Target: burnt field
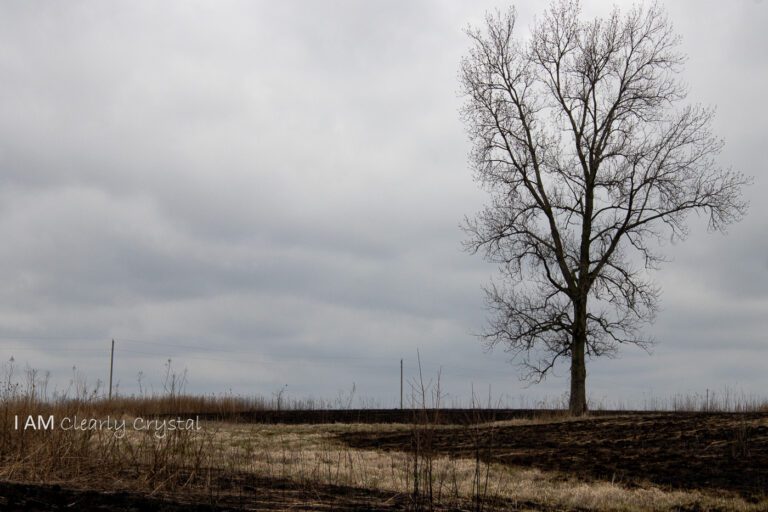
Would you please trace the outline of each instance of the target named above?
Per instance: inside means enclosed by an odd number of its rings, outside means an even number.
[[[203,430],[158,439],[145,432],[131,432],[122,440],[71,432],[39,432],[27,437],[23,448],[15,445],[19,455],[5,454],[0,481],[0,510],[150,510],[174,512],[184,510],[385,510],[706,511],[758,512],[768,509],[768,412],[734,413],[698,412],[594,412],[583,418],[573,418],[560,411],[524,410],[427,410],[372,410],[260,411],[232,414],[199,414]]]
[[[629,486],[652,484],[677,489],[691,489],[732,492],[752,501],[764,499],[768,491],[768,413],[676,413],[636,413],[613,415],[607,413],[582,419],[514,425],[482,425],[470,428],[435,428],[422,436],[422,449],[457,457],[479,457],[487,461],[513,466],[526,466],[548,471],[556,471],[587,480],[607,480]],[[344,442],[353,448],[407,451],[414,449],[414,434],[405,432],[346,432],[338,435]]]
[[[221,512],[248,510],[288,510],[311,511],[325,510],[342,512],[403,510],[408,508],[405,497],[389,493],[339,486],[309,486],[279,479],[270,479],[230,475],[217,479],[216,494],[195,493],[171,494],[163,496],[151,496],[141,492],[85,490],[58,485],[0,482],[0,511],[39,512],[82,510],[121,512]],[[224,493],[225,488],[239,487],[239,493]]]
[[[335,423],[354,424],[411,424],[427,418],[429,423],[447,425],[462,425],[512,420],[521,420],[563,417],[563,410],[543,409],[454,409],[327,409],[305,410],[260,410],[233,412],[203,412],[179,413],[178,416],[198,417],[202,420],[252,423],[293,425],[302,424],[331,424]],[[593,416],[615,415],[615,412],[605,411],[596,411],[589,414]]]

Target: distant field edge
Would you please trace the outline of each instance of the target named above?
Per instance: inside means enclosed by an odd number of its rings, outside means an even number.
[[[327,424],[331,423],[400,424],[407,424],[426,419],[432,424],[461,425],[502,421],[533,419],[554,419],[568,417],[567,411],[548,409],[329,409],[325,410],[265,410],[230,412],[212,412],[176,413],[167,416],[196,417],[203,421],[230,421],[246,423],[281,424]],[[711,412],[649,411],[600,410],[589,412],[585,418],[624,415],[658,415],[679,416],[683,415],[722,416],[732,417],[751,413],[731,412]]]

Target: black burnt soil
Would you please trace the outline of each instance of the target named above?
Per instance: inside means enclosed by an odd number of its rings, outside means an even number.
[[[433,452],[455,456],[480,456],[483,460],[566,473],[580,478],[608,480],[630,486],[651,483],[670,488],[732,491],[748,499],[758,499],[768,494],[768,413],[633,413],[624,415],[589,417],[583,419],[512,425],[452,427],[431,427],[430,447]],[[414,432],[377,432],[344,432],[337,436],[350,447],[388,450],[409,451],[413,445]]]

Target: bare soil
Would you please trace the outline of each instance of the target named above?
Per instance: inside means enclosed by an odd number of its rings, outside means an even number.
[[[307,485],[279,479],[272,479],[230,474],[214,483],[217,487],[212,494],[191,491],[155,496],[134,492],[72,488],[58,485],[31,484],[12,482],[0,482],[0,511],[7,512],[89,511],[118,512],[218,512],[241,511],[286,511],[391,512],[417,509],[408,495],[390,493],[373,490],[331,485]],[[485,504],[485,510],[536,510],[544,512],[562,512],[562,509],[528,502],[511,502],[497,500]],[[469,501],[465,506],[457,505],[446,507],[435,505],[432,509],[437,512],[461,512],[475,510]]]
[[[161,497],[132,492],[77,489],[54,485],[28,484],[0,482],[0,510],[5,511],[33,512],[83,510],[94,511],[133,512],[217,512],[249,510],[264,510],[335,511],[348,512],[356,510],[387,511],[404,509],[403,499],[386,493],[335,486],[308,487],[276,479],[249,478],[245,481],[230,480],[226,486],[237,492],[223,493],[219,488],[214,495],[191,492],[167,495]]]
[[[422,433],[421,445],[423,450],[427,442],[433,452],[455,456],[478,456],[484,460],[510,465],[533,467],[548,471],[557,471],[581,478],[609,480],[631,486],[649,482],[675,489],[693,489],[734,492],[751,501],[757,502],[768,494],[768,413],[633,413],[610,417],[589,417],[579,420],[545,422],[534,424],[456,428],[436,427],[427,439]],[[338,437],[351,447],[409,451],[414,447],[414,434],[409,432],[367,432],[338,433]]]
[[[630,487],[654,484],[666,489],[698,490],[720,496],[738,496],[754,503],[764,502],[768,493],[768,413],[598,413],[579,420],[539,411],[457,411],[438,411],[436,424],[403,429],[378,427],[337,431],[334,435],[352,448],[412,451],[416,434],[422,450],[514,466],[530,467],[562,473],[564,479],[575,477],[587,481],[604,480]],[[165,494],[102,488],[88,488],[0,481],[0,511],[96,510],[126,512],[142,511],[159,512],[253,510],[386,511],[415,509],[410,495],[359,488],[299,482],[222,471],[177,493]],[[420,415],[409,411],[375,411],[367,417],[365,411],[285,411],[262,418],[267,423],[331,422],[360,423],[416,423],[427,417],[435,420],[435,410]],[[485,504],[486,510],[563,510],[546,503],[499,501]],[[473,503],[458,503],[438,510],[474,510]],[[528,422],[482,423],[510,419],[536,419]],[[256,415],[239,421],[257,421]]]
[[[462,425],[484,422],[553,417],[563,417],[565,412],[558,410],[526,409],[446,409],[437,410],[383,409],[347,409],[319,410],[260,410],[245,412],[234,412],[180,413],[172,416],[198,418],[202,421],[220,421],[246,423],[275,424],[330,424],[334,423],[355,424],[409,424],[427,414],[431,422],[447,425]],[[593,414],[616,414],[602,411]]]

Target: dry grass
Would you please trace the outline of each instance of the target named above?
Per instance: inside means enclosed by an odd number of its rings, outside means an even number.
[[[215,431],[214,442],[219,464],[228,464],[230,468],[265,476],[291,479],[298,482],[353,486],[402,493],[410,492],[412,484],[412,456],[406,453],[351,449],[337,441],[334,434],[347,431],[383,430],[409,431],[413,425],[301,425],[297,426],[275,425],[244,425],[216,424],[209,427]],[[581,481],[562,474],[491,463],[487,468],[488,489],[485,497],[490,501],[498,499],[570,509],[575,508],[605,511],[638,511],[671,510],[698,507],[702,510],[765,511],[766,502],[754,504],[734,495],[720,496],[700,491],[672,491],[648,484],[642,487],[626,488],[619,482]],[[473,487],[477,463],[472,458],[434,457],[433,475],[436,500],[444,504],[465,503],[473,498],[476,491]]]
[[[431,453],[429,443],[430,421],[426,414],[413,424],[372,425],[368,424],[268,425],[203,422],[201,431],[173,431],[159,438],[153,430],[132,430],[133,418],[200,411],[238,412],[268,405],[231,397],[195,397],[183,394],[183,381],[169,372],[170,383],[165,395],[106,400],[98,392],[73,379],[72,392],[49,399],[35,372],[27,371],[21,381],[14,381],[9,374],[0,386],[0,479],[31,482],[57,482],[91,488],[138,489],[152,493],[177,491],[183,489],[205,490],[211,474],[250,474],[261,477],[285,479],[308,485],[339,485],[415,496],[429,492],[429,503],[464,506],[468,503],[493,502],[570,509],[576,508],[602,511],[701,510],[727,510],[749,512],[768,509],[768,500],[750,504],[738,495],[705,491],[673,491],[650,484],[628,487],[619,482],[585,481],[560,473],[483,462],[478,458],[454,458]],[[378,450],[354,449],[341,443],[335,434],[376,430],[407,431],[424,440],[419,454]],[[126,422],[125,436],[116,436],[112,430],[66,430],[27,431],[15,429],[15,418],[30,415],[62,417],[103,418],[107,415]],[[544,416],[536,418],[484,424],[490,427],[572,421],[569,417]],[[473,429],[473,425],[440,428]]]
[[[285,479],[308,485],[338,485],[408,494],[413,490],[413,456],[407,453],[352,449],[336,440],[340,432],[374,430],[410,431],[414,426],[404,424],[382,425],[354,424],[315,425],[253,425],[204,422],[201,432],[177,432],[159,440],[151,431],[128,430],[124,438],[118,439],[110,432],[79,432],[55,430],[26,435],[14,445],[3,444],[0,478],[25,481],[74,483],[92,487],[96,478],[101,488],[109,480],[117,487],[156,491],[178,489],[199,481],[210,471],[244,472],[263,477]],[[604,511],[669,510],[697,507],[702,510],[728,510],[749,512],[765,510],[766,502],[752,504],[735,495],[717,495],[701,491],[672,491],[648,484],[642,487],[626,488],[619,482],[584,482],[562,474],[495,464],[482,466],[484,498],[570,509],[579,508]],[[475,484],[478,467],[475,459],[434,456],[431,469],[435,502],[447,505],[470,502],[478,492]]]

